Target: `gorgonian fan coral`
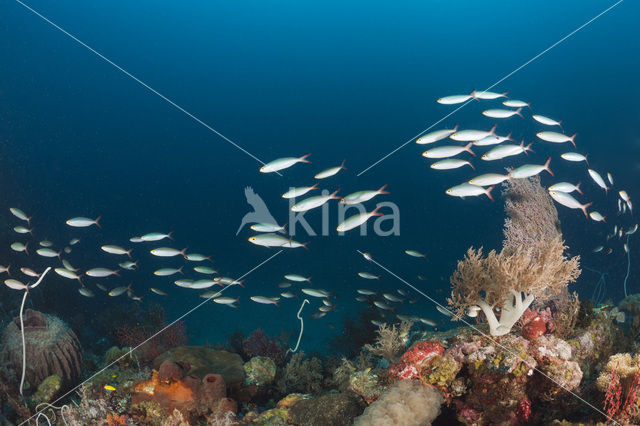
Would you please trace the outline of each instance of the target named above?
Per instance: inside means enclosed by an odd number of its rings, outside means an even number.
[[[450,279],[452,286],[452,293],[448,303],[458,319],[468,312],[474,316],[479,308],[484,313],[492,335],[506,335],[536,297],[547,297],[565,292],[569,283],[575,281],[580,274],[579,257],[569,258],[565,256],[565,246],[558,230],[556,210],[537,180],[531,179],[524,182],[510,183],[506,191],[508,195],[507,208],[508,217],[505,224],[505,238],[503,249],[499,252],[492,250],[484,257],[482,249],[470,248]],[[496,317],[495,307],[500,307],[500,319]]]
[[[263,329],[259,328],[251,333],[242,343],[242,348],[245,355],[250,358],[256,356],[264,356],[273,359],[276,364],[281,364],[284,358],[285,351],[285,347],[279,340],[270,338]]]
[[[539,176],[528,179],[514,179],[506,182],[502,194],[505,205],[506,218],[504,224],[503,232],[504,236],[503,247],[533,247],[540,240],[548,241],[562,237],[557,211],[547,191],[541,186]]]

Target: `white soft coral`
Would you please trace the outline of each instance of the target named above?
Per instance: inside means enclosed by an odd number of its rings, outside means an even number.
[[[525,293],[509,290],[513,297],[505,301],[500,311],[500,319],[498,320],[494,311],[494,307],[482,300],[475,303],[484,313],[490,328],[490,334],[493,336],[501,336],[509,333],[514,324],[518,321],[525,311],[531,304],[534,300],[534,296],[530,294],[522,295]]]

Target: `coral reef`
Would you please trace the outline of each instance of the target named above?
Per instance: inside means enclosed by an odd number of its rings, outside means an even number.
[[[112,414],[112,410],[109,406],[107,400],[101,397],[95,398],[91,398],[89,389],[83,385],[78,390],[78,395],[80,399],[79,403],[70,405],[66,416],[70,425],[107,425],[107,416]]]
[[[24,317],[24,329],[26,352],[26,381],[30,386],[31,392],[35,392],[38,385],[49,376],[58,375],[62,381],[62,390],[66,390],[77,384],[81,376],[82,354],[82,349],[74,332],[59,318],[36,311],[27,308]],[[15,372],[22,371],[22,341],[19,318],[15,318],[5,329],[2,334],[0,354],[0,364],[4,368]]]
[[[291,393],[308,393],[316,395],[320,393],[322,389],[322,384],[324,375],[322,362],[316,357],[304,359],[304,352],[299,352],[294,354],[284,367],[277,382],[277,387],[280,392],[284,394]]]
[[[40,383],[35,394],[34,394],[32,398],[33,402],[36,406],[43,403],[47,403],[51,402],[54,398],[60,391],[62,387],[62,379],[57,375],[53,375],[48,377]]]
[[[275,426],[281,426],[288,425],[292,423],[291,415],[290,411],[293,406],[300,401],[312,398],[311,395],[292,393],[283,398],[277,403],[275,408],[272,408],[260,413],[253,411],[248,412],[243,419],[244,422],[252,424]]]
[[[613,377],[616,377],[625,393],[628,391],[634,379],[634,377],[640,373],[640,354],[619,353],[609,357],[609,358],[604,368],[600,373],[596,381],[596,385],[600,391],[605,392],[609,387]]]
[[[286,348],[282,342],[276,339],[273,339],[267,336],[263,329],[257,329],[242,342],[242,348],[245,355],[250,358],[256,356],[261,356],[270,358],[278,365],[280,365],[284,359]]]
[[[564,292],[563,298],[567,299],[567,285],[575,281],[580,274],[579,257],[567,258],[565,254],[566,247],[562,241],[555,206],[537,178],[525,180],[513,180],[508,183],[504,192],[507,217],[505,223],[503,247],[499,253],[493,250],[483,257],[482,249],[470,248],[462,261],[458,262],[457,268],[451,278],[452,294],[447,300],[457,319],[468,313],[474,316],[478,313],[470,308],[477,307],[481,309],[489,326],[490,334],[496,336],[507,334],[535,299],[545,301]],[[495,307],[500,305],[500,319],[496,317]]]
[[[350,392],[343,393],[329,393],[315,398],[302,400],[294,404],[290,410],[290,415],[291,423],[302,426],[345,426],[353,424],[354,419],[361,414],[365,406],[364,402],[356,395]]]
[[[159,371],[154,371],[151,379],[135,384],[132,399],[134,406],[142,402],[152,401],[158,404],[167,415],[177,409],[185,418],[192,419],[213,414],[224,414],[229,411],[235,413],[237,409],[235,401],[226,397],[226,385],[222,376],[215,374],[208,374],[201,380],[194,376],[185,376],[185,372],[189,369],[188,365],[175,363],[166,359],[161,365]]]
[[[189,365],[190,367],[186,374],[196,376],[203,379],[205,375],[212,373],[221,375],[228,386],[233,387],[238,387],[243,383],[245,375],[244,371],[242,358],[237,354],[225,351],[219,351],[198,346],[181,346],[169,350],[154,359],[153,368],[159,369],[161,364],[166,360],[170,360],[179,363],[183,362]]]
[[[435,389],[412,380],[401,380],[386,390],[379,399],[366,408],[363,414],[355,419],[355,426],[367,426],[371,425],[382,426],[399,426],[430,425],[440,413],[440,407],[443,401],[442,395]]]
[[[349,387],[347,389],[357,394],[368,404],[369,404],[378,399],[380,395],[384,390],[383,381],[377,371],[372,370],[371,368],[368,368],[363,371],[356,371],[351,374],[349,380]]]
[[[551,291],[560,292],[571,282],[575,281],[580,274],[578,257],[567,259],[564,254],[566,247],[559,239],[535,243],[534,248],[505,248],[498,254],[494,249],[484,258],[481,249],[477,250],[470,248],[463,260],[458,262],[457,268],[451,278],[452,293],[448,301],[450,307],[456,314],[458,318],[465,314],[470,306],[479,306],[489,324],[491,334],[496,336],[506,334],[538,295]],[[500,321],[496,318],[494,307],[501,304]]]
[[[378,328],[376,340],[374,344],[365,344],[364,348],[372,354],[378,356],[385,358],[389,364],[396,362],[404,349],[413,322],[403,321],[399,325],[393,324],[391,327],[384,323]]]
[[[257,356],[252,358],[243,366],[245,373],[245,378],[244,385],[251,385],[262,386],[270,384],[274,380],[276,373],[276,366],[274,361],[270,358]]]
[[[410,379],[419,378],[421,370],[426,367],[435,356],[440,355],[444,352],[444,348],[439,341],[428,341],[424,342],[419,342],[415,344],[406,352],[402,356],[398,362],[389,368],[389,374],[391,378],[397,378],[405,380]]]

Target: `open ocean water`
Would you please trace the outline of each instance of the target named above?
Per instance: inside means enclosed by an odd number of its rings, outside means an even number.
[[[580,211],[557,206],[569,252],[582,257],[582,266],[607,273],[605,299],[621,300],[628,259],[620,241],[611,254],[592,253],[617,221],[626,229],[637,221],[637,214],[617,217],[616,191],[624,188],[635,200],[640,192],[640,36],[637,24],[639,3],[626,0],[491,89],[531,103],[519,116],[497,121],[480,114],[488,106],[500,108],[500,101],[474,101],[430,130],[454,127],[488,129],[497,122],[497,133],[532,142],[535,152],[495,164],[472,159],[478,170],[433,171],[412,138],[459,106],[437,104],[437,98],[486,89],[615,3],[601,0],[524,2],[491,1],[323,2],[27,1],[3,0],[0,9],[0,265],[10,264],[15,278],[21,265],[40,270],[59,261],[35,254],[39,240],[52,240],[55,251],[72,247],[63,257],[82,272],[94,267],[116,268],[125,258],[100,251],[100,245],[113,244],[130,249],[140,268],[114,277],[81,279],[96,297],[79,295],[79,283],[51,273],[29,298],[29,306],[71,322],[85,349],[99,354],[115,343],[102,314],[115,309],[130,313],[159,303],[170,322],[204,301],[197,291],[172,284],[179,276],[157,277],[153,270],[184,266],[185,278],[201,278],[182,257],[153,257],[148,250],[162,245],[213,256],[211,266],[222,275],[237,279],[280,250],[251,245],[249,223],[237,232],[243,217],[252,210],[244,191],[250,186],[280,225],[290,221],[289,201],[280,196],[291,187],[313,185],[343,195],[384,185],[390,193],[365,203],[368,212],[383,200],[394,204],[396,233],[376,236],[372,217],[364,237],[356,230],[338,235],[339,212],[337,201],[303,215],[311,229],[296,224],[294,240],[308,243],[307,249],[287,249],[246,276],[243,287],[231,286],[223,295],[239,299],[236,309],[210,301],[183,318],[191,344],[223,344],[237,329],[247,335],[259,326],[275,337],[284,331],[293,347],[301,324],[295,316],[304,297],[302,351],[327,355],[339,351],[344,319],[372,309],[380,321],[396,321],[393,314],[355,301],[359,287],[406,298],[395,312],[434,320],[439,330],[452,327],[450,321],[436,310],[434,303],[412,291],[396,277],[364,259],[357,251],[370,252],[377,262],[442,304],[450,293],[449,277],[469,246],[500,249],[504,209],[497,187],[492,202],[485,197],[451,198],[443,191],[480,173],[495,172],[527,162],[541,165],[550,156],[554,177],[542,172],[543,187],[558,181],[581,182],[585,197],[608,219],[605,225],[585,218]],[[577,150],[588,155],[589,166],[616,179],[607,196],[587,175],[584,166],[559,159],[571,146],[542,143],[534,134],[544,128],[530,118],[532,112],[562,120],[563,132],[576,135]],[[311,277],[312,286],[295,282],[290,289],[298,298],[279,300],[279,307],[252,302],[251,296],[279,297],[285,273]],[[261,162],[309,153],[311,164],[298,164],[278,175],[260,173]],[[640,292],[640,242],[631,236],[628,293]],[[334,311],[312,320],[321,299],[300,293],[302,287],[325,289],[333,294]],[[570,289],[591,299],[599,274],[585,269]],[[16,234],[12,228],[25,223],[10,214],[13,206],[32,216],[33,236]],[[129,238],[151,232],[171,232],[175,240],[158,243],[130,243]],[[96,284],[112,288],[129,285],[141,301],[107,296]],[[123,69],[119,70],[26,8],[26,4]],[[100,217],[100,227],[72,228],[64,223],[72,217]],[[17,297],[3,285],[0,302],[5,312],[15,312]],[[312,176],[344,161],[346,169],[321,182]],[[194,116],[189,116],[121,71],[125,70]],[[14,241],[30,241],[28,257],[9,248]],[[195,116],[247,151],[249,155],[195,121]],[[380,280],[362,280],[357,272],[379,274]],[[405,255],[407,248],[426,254],[424,259]],[[411,139],[405,146],[368,170],[371,165]],[[151,287],[165,291],[166,297],[150,292]],[[380,224],[388,232],[393,219]]]

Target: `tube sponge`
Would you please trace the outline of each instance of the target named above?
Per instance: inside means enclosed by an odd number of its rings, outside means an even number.
[[[425,426],[430,425],[440,413],[440,407],[443,401],[443,397],[439,391],[433,388],[422,385],[419,381],[401,380],[389,388],[380,395],[379,399],[366,408],[363,414],[355,419],[354,426]]]

